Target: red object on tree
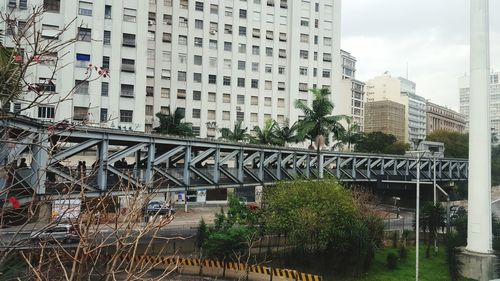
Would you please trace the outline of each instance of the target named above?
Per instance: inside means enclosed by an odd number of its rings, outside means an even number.
[[[22,60],[22,56],[20,55],[16,55],[15,58],[16,63],[17,62],[21,62]]]
[[[16,209],[20,208],[20,202],[13,196],[9,198],[9,202],[11,203],[13,208]]]

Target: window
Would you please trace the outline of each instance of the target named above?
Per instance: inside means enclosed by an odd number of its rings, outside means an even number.
[[[60,9],[60,0],[44,0],[43,2],[43,6],[44,10],[48,11],[49,12],[54,12],[59,13]]]
[[[79,107],[75,106],[73,110],[73,119],[79,121],[88,120],[88,110],[90,110],[86,107]]]
[[[285,82],[278,82],[278,90],[280,91],[284,91],[285,89]]]
[[[307,43],[309,43],[309,35],[307,34],[300,34],[300,42]]]
[[[208,110],[207,113],[207,119],[210,120],[215,120],[216,118],[216,111],[214,110]]]
[[[324,53],[323,56],[323,61],[326,62],[331,62],[332,60],[331,54],[329,53]]]
[[[105,29],[103,37],[103,44],[106,45],[110,45],[111,43],[111,31],[106,31]]]
[[[237,86],[240,87],[245,87],[245,78],[237,78]]]
[[[188,19],[184,17],[179,17],[179,27],[188,27]]]
[[[266,31],[266,39],[273,40],[274,36],[273,31],[268,31],[270,30]]]
[[[163,24],[166,25],[172,25],[172,21],[173,21],[172,15],[164,14],[163,17]]]
[[[272,88],[272,81],[266,80],[265,83],[265,90],[271,90]]]
[[[261,20],[261,13],[257,11],[254,11],[253,14],[253,20],[256,22],[260,22]]]
[[[215,57],[209,57],[209,66],[212,67],[216,67],[217,65],[217,58]]]
[[[225,16],[232,17],[233,15],[233,8],[231,7],[225,7]]]
[[[323,78],[330,78],[331,76],[331,71],[326,69],[324,70],[323,71]]]
[[[179,59],[179,63],[182,64],[186,64],[187,62],[187,54],[183,53],[179,53],[178,55]]]
[[[92,16],[92,3],[80,1],[79,4],[79,15],[90,16]]]
[[[216,102],[216,93],[214,92],[209,92],[208,95],[208,101],[211,102]]]
[[[135,60],[129,59],[122,59],[122,66],[121,70],[124,72],[135,72]]]
[[[272,73],[272,65],[265,65],[265,73]]]
[[[102,67],[102,68],[107,69],[109,69],[110,65],[110,57],[106,56],[103,56]]]
[[[162,79],[167,80],[171,80],[171,70],[169,69],[162,69],[161,76]]]
[[[244,121],[244,112],[237,112],[236,115],[236,120],[239,121]]]
[[[89,65],[90,61],[90,55],[86,54],[82,54],[78,53],[76,55],[76,59],[77,61],[75,65],[77,67],[81,67],[85,68]]]
[[[232,25],[229,24],[225,24],[224,27],[224,33],[227,34],[232,34]]]
[[[252,36],[255,38],[260,38],[260,29],[254,28],[252,32]]]
[[[100,122],[107,122],[108,120],[108,109],[106,108],[101,108],[100,111]]]
[[[286,50],[284,49],[279,49],[279,58],[285,58],[287,57]]]
[[[145,108],[145,115],[148,116],[152,116],[154,113],[154,109],[153,105],[146,105]]]
[[[178,44],[181,45],[187,45],[187,36],[183,35],[179,35],[178,40]]]
[[[194,55],[194,64],[197,65],[202,65],[202,56],[196,55]]]
[[[111,19],[112,15],[112,6],[110,5],[105,5],[105,19]]]
[[[251,79],[251,88],[258,88],[258,84],[259,80],[257,79]]]
[[[267,106],[272,106],[272,98],[270,97],[265,97],[264,101],[264,105]]]
[[[230,59],[224,59],[223,63],[224,69],[231,69],[232,65],[232,60]]]
[[[308,84],[306,83],[299,83],[299,91],[303,92],[307,92],[308,90]]]
[[[239,15],[240,19],[246,19],[247,17],[247,10],[243,9],[240,9],[239,11]]]
[[[255,55],[260,55],[260,46],[253,45],[252,48],[252,54]]]
[[[242,54],[246,53],[246,44],[239,43],[238,46],[239,53],[243,53]]]
[[[308,68],[306,67],[299,67],[299,71],[300,75],[302,75],[307,76],[308,74]]]
[[[242,26],[239,26],[239,35],[242,36],[246,36],[246,27]]]
[[[195,10],[198,11],[202,11],[203,13],[204,7],[204,3],[202,2],[197,2],[199,1],[195,2]]]
[[[178,89],[177,94],[177,99],[185,100],[186,98],[186,90],[184,89]]]
[[[306,50],[300,50],[300,58],[304,59],[308,59],[308,54],[310,53]]]
[[[124,8],[123,19],[123,21],[130,22],[136,22],[137,11],[134,9]]]
[[[199,109],[192,109],[192,118],[197,119],[201,118],[201,110]]]
[[[318,37],[319,39],[318,35],[314,35],[314,44],[317,45],[318,45],[318,39],[319,41]]]
[[[195,22],[195,28],[198,29],[203,29],[203,20],[200,20],[196,19]]]
[[[323,38],[324,42],[324,46],[332,46],[332,38],[330,37],[325,37]]]
[[[78,27],[78,40],[81,41],[90,42],[91,40],[91,29],[87,28]]]
[[[313,68],[313,77],[317,77],[317,68]]]
[[[160,113],[163,114],[168,114],[166,115],[170,114],[170,107],[166,106],[161,106],[160,109]]]
[[[197,90],[193,91],[193,100],[196,101],[200,101],[201,99],[201,91],[195,91]]]
[[[231,98],[230,94],[226,93],[224,93],[223,96],[223,103],[231,103]]]
[[[163,33],[162,40],[162,41],[167,43],[171,43],[172,39],[171,33]]]
[[[147,86],[146,89],[146,96],[153,97],[154,95],[154,87],[152,86]]]
[[[231,77],[228,76],[224,76],[223,79],[223,85],[226,86],[231,86]]]
[[[135,36],[136,38],[135,34],[131,34],[123,33],[123,41],[122,45],[125,46],[131,47],[135,47],[136,43]]]
[[[217,50],[217,40],[211,40],[213,39],[209,40],[209,49]]]
[[[188,7],[188,0],[180,0],[179,7],[182,9],[187,9]]]
[[[224,50],[227,51],[232,51],[232,43],[230,42],[224,42]]]
[[[218,14],[218,10],[219,6],[215,4],[211,4],[210,7],[210,13],[212,14],[216,14],[216,15]]]
[[[147,49],[147,54],[148,64],[150,61],[153,65],[155,60],[156,54],[156,53],[155,49]]]
[[[120,96],[123,97],[134,97],[134,85],[125,84],[121,84],[121,89]]]
[[[272,57],[273,55],[273,49],[270,47],[266,47],[266,55]]]
[[[285,67],[283,66],[279,66],[278,69],[278,74],[282,74],[281,75],[285,74]]]
[[[252,71],[257,72],[259,71],[259,63],[257,62],[252,62]]]
[[[156,38],[155,34],[155,31],[148,31],[148,40],[151,41],[155,41],[155,36]]]
[[[304,27],[308,27],[309,25],[309,19],[305,18],[302,18],[300,22],[300,25]]]
[[[197,47],[202,47],[203,45],[203,39],[198,37],[195,37],[194,40],[194,46]]]
[[[102,82],[101,85],[101,96],[108,96],[109,92],[109,83],[107,82]]]
[[[251,118],[251,122],[258,122],[258,114],[256,113],[251,113],[250,118],[251,116],[250,120]]]
[[[210,84],[216,84],[217,80],[216,75],[210,74],[208,75],[209,83]]]
[[[161,88],[161,98],[170,98],[170,88]]]
[[[279,33],[279,39],[281,42],[285,42],[287,41],[287,37],[286,33]]]
[[[193,81],[199,83],[203,82],[202,81],[202,74],[200,73],[193,73]]]
[[[251,105],[255,105],[257,106],[258,104],[258,100],[259,102],[258,96],[251,96]]]
[[[314,52],[314,61],[317,61],[318,59],[318,52]]]
[[[186,72],[182,71],[178,71],[178,81],[186,81]]]
[[[283,98],[278,98],[277,101],[277,107],[280,108],[284,108],[285,106],[285,99]]]
[[[243,95],[237,95],[237,104],[240,105],[244,105],[245,103],[245,96]]]
[[[230,120],[230,112],[228,111],[223,111],[222,114],[223,112],[222,116],[222,120]]]
[[[120,122],[125,123],[132,123],[133,121],[133,111],[131,110],[120,110]]]
[[[52,119],[55,118],[55,107],[53,106],[39,106],[38,109],[38,118],[48,119]]]
[[[244,61],[238,61],[238,70],[245,70],[246,66],[246,62]]]

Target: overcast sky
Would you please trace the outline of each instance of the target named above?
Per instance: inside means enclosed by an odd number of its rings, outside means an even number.
[[[409,79],[417,83],[417,93],[432,101],[458,110],[459,106],[458,77],[463,76],[469,69],[469,0],[343,0],[342,5],[342,36],[341,47],[357,58],[357,79],[364,81],[388,71],[394,76],[406,76],[407,63],[409,71]],[[491,46],[491,68],[500,71],[500,1],[492,0],[490,4]]]

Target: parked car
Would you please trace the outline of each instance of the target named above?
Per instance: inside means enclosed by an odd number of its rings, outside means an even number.
[[[68,244],[78,242],[80,238],[76,229],[73,225],[69,224],[58,224],[35,232],[30,235],[30,239],[36,241],[59,242]]]
[[[146,207],[145,212],[146,216],[154,216],[156,215],[160,216],[171,215],[175,214],[175,209],[160,201],[150,201]]]

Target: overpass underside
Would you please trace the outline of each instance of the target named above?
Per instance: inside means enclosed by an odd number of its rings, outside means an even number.
[[[77,126],[69,124],[50,124],[40,123],[28,118],[13,118],[0,121],[2,133],[0,160],[2,165],[8,165],[22,156],[31,159],[30,167],[15,170],[14,180],[10,181],[21,189],[39,195],[59,194],[65,191],[78,192],[83,191],[89,196],[97,196],[102,193],[120,189],[124,184],[133,188],[144,187],[156,192],[275,185],[278,181],[298,179],[314,180],[327,177],[333,177],[343,182],[356,183],[379,183],[400,185],[404,182],[411,183],[417,179],[417,159],[403,156],[350,153],[323,151],[318,155],[315,151],[280,147],[264,146],[199,139],[189,139],[116,130]],[[433,180],[435,166],[437,182],[468,180],[468,161],[461,159],[437,159],[423,158],[420,162],[420,180],[429,182]],[[83,154],[90,160],[85,168],[75,166]],[[121,161],[124,157],[128,160],[126,167]],[[9,182],[3,180],[3,188],[8,186]]]

